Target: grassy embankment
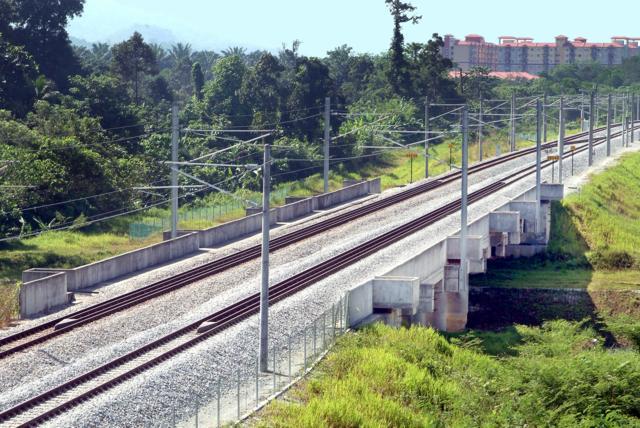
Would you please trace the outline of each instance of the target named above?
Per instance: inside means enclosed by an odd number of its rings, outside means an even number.
[[[445,337],[427,328],[395,329],[377,326],[346,336],[312,376],[289,394],[287,402],[274,403],[254,421],[259,426],[514,426],[601,427],[640,426],[640,300],[637,293],[640,283],[640,154],[626,155],[619,164],[596,176],[577,194],[554,206],[552,239],[548,254],[533,259],[491,263],[488,275],[473,278],[474,285],[536,288],[587,288],[593,297],[603,292],[604,299],[595,299],[600,321],[595,327],[591,322],[549,321],[541,327],[512,326],[500,331],[473,331]],[[610,331],[626,348],[610,350],[603,346]]]
[[[603,172],[591,177],[589,183],[582,187],[579,193],[573,194],[552,206],[552,222],[551,241],[547,253],[532,259],[493,261],[489,263],[487,274],[471,277],[471,285],[482,286],[537,288],[587,288],[596,309],[614,334],[624,332],[640,340],[640,231],[640,154],[630,154],[623,157],[619,163]]]
[[[64,268],[77,266],[152,244],[160,241],[159,233],[143,240],[131,240],[128,236],[128,223],[135,219],[125,217],[93,227],[77,230],[45,233],[33,238],[0,244],[0,326],[17,312],[16,298],[21,271],[34,267],[59,267]],[[344,179],[365,179],[381,176],[383,189],[404,185],[410,182],[411,178],[418,180],[424,176],[424,157],[418,149],[418,157],[411,162],[404,152],[393,152],[383,157],[379,162],[369,164],[355,171],[344,168],[333,170],[330,179],[331,190],[339,189]],[[302,180],[280,184],[275,190],[286,188],[288,196],[308,196],[322,192],[323,180],[319,173]],[[449,170],[449,140],[442,144],[432,145],[432,154],[434,158],[430,163],[430,175],[437,175]],[[185,229],[202,229],[220,223],[242,217],[245,213],[241,208],[229,212],[213,221],[193,219],[181,221],[179,227]],[[504,135],[497,134],[485,139],[484,146],[485,153],[489,155],[496,153],[496,144],[500,143],[502,154],[509,150]],[[476,141],[470,144],[470,163],[478,160],[478,147]],[[166,217],[169,212],[156,209],[144,215],[157,218]],[[452,163],[458,164],[461,156],[458,143],[453,150]],[[518,141],[519,148],[531,145],[530,141]],[[283,200],[274,202],[281,204]]]
[[[540,328],[519,326],[511,333],[514,343],[505,343],[498,355],[491,355],[478,340],[457,340],[455,345],[429,328],[394,329],[379,325],[345,336],[330,355],[320,365],[312,377],[290,392],[287,400],[274,402],[252,422],[259,427],[470,427],[511,427],[515,426],[546,427],[599,427],[640,426],[640,354],[630,349],[613,352],[602,347],[602,340],[593,329],[559,320],[551,322]]]

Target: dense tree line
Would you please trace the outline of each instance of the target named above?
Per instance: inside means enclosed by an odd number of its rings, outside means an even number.
[[[423,99],[457,101],[543,90],[556,93],[584,88],[586,81],[603,86],[617,87],[634,84],[640,80],[640,62],[632,60],[617,68],[599,68],[591,65],[558,68],[537,82],[504,84],[488,77],[486,70],[477,69],[458,82],[447,76],[454,65],[439,54],[444,42],[437,33],[424,43],[404,43],[403,26],[421,20],[412,4],[396,0],[384,0],[392,17],[392,36],[389,51],[377,55],[356,53],[347,44],[334,48],[322,58],[302,56],[298,40],[276,52],[254,51],[234,47],[221,51],[194,51],[189,44],[179,43],[169,48],[146,42],[139,32],[117,45],[97,43],[88,48],[72,46],[65,28],[70,19],[83,13],[84,0],[0,0],[0,185],[0,237],[48,225],[81,224],[89,219],[112,215],[162,201],[163,197],[134,190],[137,185],[167,184],[168,168],[162,163],[170,157],[170,111],[172,103],[179,104],[181,127],[192,129],[277,129],[271,140],[289,148],[277,154],[276,170],[288,173],[275,180],[289,180],[315,172],[304,159],[317,159],[321,153],[323,130],[322,111],[325,97],[331,97],[333,109],[341,113],[332,117],[333,134],[349,133],[332,151],[334,157],[355,157],[368,153],[362,146],[375,137],[366,125],[421,127]],[[232,145],[239,135],[214,131],[182,134],[180,157],[186,160]],[[256,162],[261,158],[257,146],[238,146],[215,159],[225,162],[238,158]],[[204,166],[196,171],[198,176],[213,183],[225,180],[238,171]],[[259,188],[258,176],[247,174],[224,183],[227,189]],[[350,162],[353,169],[370,158]]]

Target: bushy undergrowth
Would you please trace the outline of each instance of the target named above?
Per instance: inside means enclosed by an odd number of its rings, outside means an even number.
[[[540,328],[515,327],[521,341],[511,347],[513,355],[497,359],[484,354],[473,346],[456,346],[431,329],[417,327],[399,330],[377,325],[344,338],[335,352],[326,359],[315,376],[294,392],[293,400],[272,404],[256,424],[260,426],[300,427],[385,427],[389,426],[426,427],[528,426],[589,427],[640,426],[640,355],[628,350],[613,352],[602,348],[602,341],[593,330],[576,323],[553,321]]]
[[[640,154],[631,154],[622,158],[618,165],[592,177],[587,185],[583,186],[579,193],[569,196],[563,203],[570,213],[576,227],[588,245],[590,251],[586,255],[595,269],[614,270],[636,268],[640,267],[640,196]]]
[[[11,319],[17,315],[18,309],[18,299],[17,299],[19,287],[14,284],[0,284],[0,328],[7,326]]]

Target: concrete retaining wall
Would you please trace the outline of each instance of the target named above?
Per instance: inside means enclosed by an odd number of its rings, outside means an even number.
[[[385,274],[385,276],[395,276],[418,277],[421,281],[425,280],[442,271],[443,266],[446,262],[446,238],[411,259],[400,264]]]
[[[305,216],[312,213],[318,209],[325,209],[374,193],[381,193],[381,179],[377,179],[361,182],[333,192],[309,198],[286,198],[289,203],[280,207],[274,208],[271,212],[271,224],[273,225],[277,222],[288,222]],[[197,231],[200,236],[200,248],[207,248],[221,245],[260,231],[262,220],[261,208],[250,208],[246,210],[248,215],[244,218],[222,224],[205,230]],[[167,240],[170,236],[169,232],[165,232],[162,237]],[[179,235],[188,231],[178,231]]]
[[[293,202],[288,204],[277,208],[277,218],[279,222],[285,222],[290,221],[294,219],[303,217],[313,212],[314,210],[314,198],[308,198]]]
[[[67,288],[67,280],[65,272],[40,271],[39,274],[47,276],[24,283],[21,288],[19,296],[20,310],[21,317],[25,318],[48,311],[51,309],[68,303]]]
[[[67,271],[67,286],[69,291],[79,290],[138,271],[173,260],[198,251],[198,236],[195,232],[178,238],[126,253]]]
[[[351,326],[358,324],[366,318],[373,314],[373,279],[357,286],[350,290],[348,296],[348,325]]]
[[[200,248],[207,248],[219,246],[245,236],[256,233],[262,229],[262,213],[255,214],[236,220],[225,223],[208,229],[202,230],[198,232]],[[276,208],[270,211],[270,224],[275,225],[278,220],[278,216]]]
[[[175,239],[166,241],[86,265],[71,269],[33,269],[23,272],[22,277],[25,284],[37,278],[50,277],[56,273],[65,273],[67,291],[74,291],[86,288],[141,270],[173,260],[198,251],[198,236],[195,232]]]
[[[470,287],[468,328],[490,329],[506,327],[515,324],[538,325],[546,321],[560,318],[578,321],[593,317],[596,312],[595,306],[589,293],[586,289],[546,289],[524,288],[474,287]]]
[[[380,193],[381,186],[381,182],[379,178],[355,184],[333,192],[316,196],[314,198],[317,202],[317,209],[324,209],[373,193]]]

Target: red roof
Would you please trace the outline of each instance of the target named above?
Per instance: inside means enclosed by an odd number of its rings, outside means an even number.
[[[527,72],[494,72],[489,73],[490,76],[496,78],[506,80],[518,80],[516,79],[533,80],[538,79],[541,77],[534,74]]]
[[[502,72],[492,71],[487,74],[491,77],[504,80],[519,80],[517,79],[532,80],[538,79],[541,77],[527,72]],[[449,71],[449,78],[460,78],[460,72],[458,71]],[[469,74],[464,72],[462,74],[464,75]]]

